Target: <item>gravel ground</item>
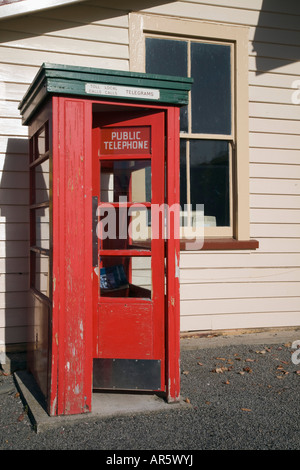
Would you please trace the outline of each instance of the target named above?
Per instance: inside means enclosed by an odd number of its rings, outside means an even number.
[[[0,374],[0,450],[119,450],[136,451],[140,450],[163,451],[228,450],[300,450],[300,436],[299,432],[300,412],[299,390],[300,384],[300,364],[293,364],[292,355],[296,351],[291,348],[291,342],[285,343],[277,342],[273,344],[222,344],[207,348],[183,348],[181,356],[181,396],[192,404],[189,409],[176,409],[176,405],[171,411],[140,414],[101,419],[65,425],[57,429],[52,429],[36,434],[32,427],[11,375]]]

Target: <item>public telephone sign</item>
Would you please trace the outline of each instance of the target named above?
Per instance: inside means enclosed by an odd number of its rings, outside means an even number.
[[[140,126],[138,127],[131,127],[101,128],[100,155],[114,155],[151,154],[151,131],[150,126]]]

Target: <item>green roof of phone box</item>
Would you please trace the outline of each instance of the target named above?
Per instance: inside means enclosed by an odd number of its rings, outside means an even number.
[[[36,75],[19,105],[20,112],[22,116],[23,124],[28,124],[37,109],[49,95],[73,95],[96,99],[101,98],[116,100],[144,101],[181,106],[188,104],[189,93],[194,79],[190,78],[115,70],[44,63]]]

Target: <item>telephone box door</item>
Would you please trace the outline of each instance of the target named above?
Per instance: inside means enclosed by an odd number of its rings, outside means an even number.
[[[104,119],[98,115],[94,117],[93,134],[93,150],[94,252],[94,284],[93,383],[94,389],[149,390],[165,390],[165,270],[164,235],[165,127],[163,111],[150,111],[137,114],[111,114],[103,113]]]

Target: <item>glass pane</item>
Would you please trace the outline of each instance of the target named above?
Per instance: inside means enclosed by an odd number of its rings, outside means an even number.
[[[29,150],[30,158],[30,162],[31,164],[36,157],[35,154],[35,141],[34,137],[33,137],[29,139]]]
[[[35,245],[41,248],[46,249],[50,249],[50,241],[49,228],[50,224],[49,211],[49,207],[44,208],[40,208],[35,210]]]
[[[128,202],[151,202],[151,160],[111,160],[100,162],[100,202],[121,202],[120,198]]]
[[[117,208],[104,204],[103,206],[99,205],[98,212],[99,220],[97,228],[97,235],[100,240],[100,249],[129,249],[146,248],[150,249],[151,233],[151,221],[150,208],[133,206]]]
[[[33,287],[40,292],[49,298],[49,273],[50,265],[48,256],[33,252],[31,252],[31,256],[33,264],[33,272],[34,278],[33,283]]]
[[[32,169],[35,175],[35,198],[34,203],[49,202],[49,158],[47,160]]]
[[[229,162],[229,144],[227,141],[207,140],[194,140],[190,142],[190,170],[191,192],[191,203],[194,211],[197,204],[204,204],[204,225],[209,226],[230,226],[230,185]]]
[[[231,51],[230,46],[200,43],[191,43],[191,75],[194,79],[192,90],[192,132],[198,133],[221,134],[231,134],[231,72],[230,55]]]
[[[152,237],[151,232],[151,208],[140,208],[130,207],[130,219],[129,234],[132,244],[141,244],[144,246],[146,246],[143,242],[150,241]],[[150,248],[150,244],[148,247]]]
[[[180,204],[182,211],[187,202],[187,175],[186,170],[187,172],[186,153],[186,149],[187,141],[183,139],[181,140],[180,141]]]
[[[46,151],[46,133],[44,128],[40,133],[37,138],[37,151],[39,156],[44,155]]]
[[[152,295],[152,280],[151,257],[119,257],[106,256],[101,257],[100,276],[100,296],[119,297],[147,298],[151,299]]]
[[[146,73],[159,74],[165,75],[187,77],[188,70],[187,67],[187,51],[188,43],[184,41],[160,39],[156,38],[146,38]],[[187,132],[188,128],[188,117],[187,106],[185,106],[180,109],[180,127],[182,132]]]
[[[49,149],[48,128],[48,123],[46,123],[45,126],[32,137],[30,143],[30,149],[31,157],[30,161],[36,160],[36,159],[45,155],[45,154]]]

